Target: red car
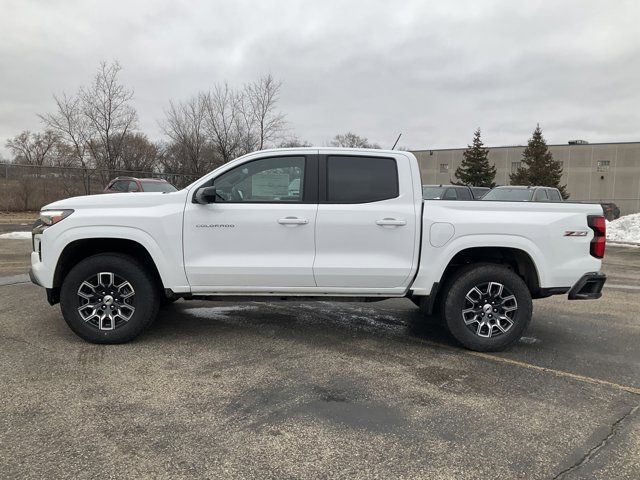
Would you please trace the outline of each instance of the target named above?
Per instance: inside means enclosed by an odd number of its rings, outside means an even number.
[[[104,190],[103,193],[114,193],[137,192],[173,192],[178,190],[174,186],[163,179],[144,178],[124,177],[118,177],[111,181]]]

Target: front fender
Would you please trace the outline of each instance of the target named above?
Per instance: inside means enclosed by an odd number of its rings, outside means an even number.
[[[42,256],[41,265],[31,265],[43,287],[53,288],[56,268],[63,251],[69,245],[77,240],[108,239],[130,240],[139,244],[147,250],[157,269],[164,286],[180,293],[191,291],[184,271],[181,250],[181,243],[167,242],[167,245],[161,245],[147,232],[139,228],[130,226],[75,226],[59,231],[56,226],[46,229],[42,235]]]

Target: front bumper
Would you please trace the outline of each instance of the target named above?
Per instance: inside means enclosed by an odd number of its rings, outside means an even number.
[[[42,285],[38,279],[34,271],[33,266],[29,271],[29,277],[31,282],[36,285],[42,287]]]
[[[568,294],[568,300],[580,300],[597,299],[602,296],[602,289],[606,281],[606,274],[595,272],[591,272],[582,276],[571,289]]]

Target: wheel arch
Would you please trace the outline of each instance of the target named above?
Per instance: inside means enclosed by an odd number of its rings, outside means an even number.
[[[444,284],[460,269],[472,264],[484,264],[488,263],[505,265],[511,269],[522,278],[533,296],[539,293],[540,289],[540,279],[537,266],[530,254],[521,249],[513,247],[493,246],[484,246],[480,247],[471,247],[463,249],[456,253],[451,259],[445,268],[440,283]]]
[[[505,265],[521,277],[527,286],[533,298],[540,298],[546,296],[540,286],[541,282],[538,267],[530,254],[522,248],[501,246],[474,246],[461,249],[454,254],[444,268],[439,279],[433,283],[430,293],[421,297],[414,297],[414,302],[421,306],[426,314],[430,314],[438,310],[441,300],[459,271],[473,264],[494,264]]]
[[[164,288],[164,284],[162,278],[155,262],[146,247],[134,240],[129,239],[117,238],[96,237],[74,240],[67,244],[62,251],[57,262],[53,277],[53,283],[54,289],[59,289],[65,277],[73,267],[83,260],[94,255],[105,253],[118,253],[132,257],[144,265],[156,280],[160,288]]]

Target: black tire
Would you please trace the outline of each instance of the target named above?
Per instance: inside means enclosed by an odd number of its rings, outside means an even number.
[[[78,336],[91,343],[110,344],[125,343],[137,337],[156,319],[160,302],[160,298],[157,282],[143,265],[130,256],[116,253],[105,253],[88,257],[74,266],[64,279],[61,287],[60,298],[61,310],[67,324]],[[112,272],[117,278],[128,281],[135,294],[128,301],[135,310],[131,313],[130,309],[126,312],[131,315],[127,322],[122,316],[112,321],[115,326],[112,330],[102,330],[91,322],[98,322],[95,318],[89,321],[85,321],[78,310],[83,302],[79,295],[79,289],[82,283],[101,272]],[[114,302],[114,308],[118,307]]]
[[[479,351],[496,351],[505,349],[521,338],[530,323],[532,315],[532,301],[530,292],[522,278],[505,266],[497,264],[479,264],[466,267],[457,272],[450,284],[444,300],[444,314],[447,328],[456,340],[468,349]],[[515,302],[511,300],[494,310],[491,305],[483,308],[487,303],[491,304],[491,290],[494,294],[498,291],[508,293],[507,297],[515,296]],[[475,287],[479,287],[478,292],[484,293],[486,288],[488,301],[478,294],[479,301],[474,303],[467,298],[467,294]],[[477,315],[472,312],[467,313],[467,321],[475,322],[467,325],[462,310],[469,310],[473,308],[482,313]],[[507,313],[505,308],[512,308],[515,304],[516,309]],[[497,318],[505,319],[497,325]],[[495,304],[501,304],[500,300],[496,297]],[[476,299],[476,293],[473,293],[472,299]],[[489,337],[481,336],[489,333]],[[490,282],[495,282],[492,287]],[[496,285],[500,284],[503,288]]]

